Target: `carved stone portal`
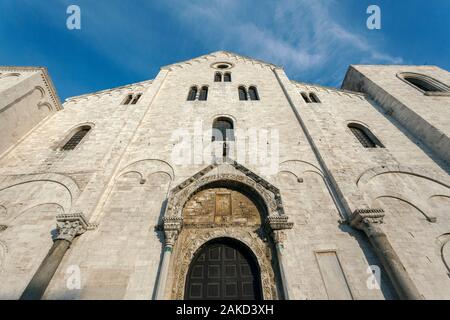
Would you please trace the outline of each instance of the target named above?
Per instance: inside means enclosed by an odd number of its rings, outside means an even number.
[[[178,240],[177,247],[174,253],[175,258],[172,265],[173,273],[171,299],[183,300],[184,296],[186,279],[190,265],[197,251],[205,244],[213,239],[224,238],[229,238],[236,239],[244,244],[255,254],[259,267],[264,300],[274,300],[278,299],[275,276],[272,266],[272,256],[271,249],[258,236],[253,229],[243,228],[218,228],[216,229],[193,229],[183,230]]]
[[[182,223],[181,229],[174,248],[170,264],[168,278],[168,287],[172,289],[165,294],[167,298],[180,300],[184,298],[186,278],[192,261],[198,251],[209,241],[220,238],[229,238],[239,241],[248,247],[254,254],[259,267],[264,300],[272,300],[279,299],[282,285],[277,285],[275,274],[279,272],[277,256],[274,252],[275,246],[269,244],[281,239],[282,230],[292,228],[293,224],[288,222],[288,218],[284,213],[279,190],[255,174],[235,162],[230,163],[236,170],[236,174],[227,173],[208,175],[217,165],[212,165],[181,184],[172,190],[168,202],[165,219],[179,219]]]

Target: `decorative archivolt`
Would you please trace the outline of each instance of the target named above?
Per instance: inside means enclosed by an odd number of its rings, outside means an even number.
[[[422,214],[429,222],[434,222],[438,221],[436,217],[429,214],[411,201],[405,199],[402,195],[397,194],[394,194],[390,195],[386,195],[377,197],[375,200],[390,199],[394,199],[404,203],[412,207]]]
[[[438,237],[436,241],[437,245],[437,247],[438,253],[437,251],[438,256],[440,256],[450,276],[450,233],[446,233]]]
[[[310,162],[305,161],[301,160],[288,160],[281,163],[279,168],[280,172],[283,171],[290,172],[296,176],[297,178],[301,178],[301,175],[306,172],[313,172],[319,174],[323,179],[324,175],[322,171],[318,166]]]
[[[168,203],[169,203],[165,216],[182,217],[182,210],[185,204],[193,194],[205,187],[211,186],[215,183],[228,184],[237,184],[238,186],[252,190],[263,200],[269,215],[284,215],[284,212],[281,200],[281,196],[277,188],[275,193],[274,191],[268,189],[260,183],[249,177],[244,175],[223,173],[207,176],[197,179],[188,180],[186,185],[182,184],[173,190],[171,192]]]
[[[120,171],[117,175],[117,179],[131,172],[136,173],[140,176],[142,182],[150,177],[149,176],[158,172],[162,173],[166,173],[169,177],[172,182],[175,176],[173,167],[168,163],[162,160],[154,159],[142,159],[129,164]]]
[[[47,107],[49,111],[50,111],[54,110],[50,103],[44,100],[45,96],[45,89],[39,86],[36,86],[30,90],[7,105],[3,107],[0,106],[1,107],[0,112],[2,112],[6,110],[32,95],[36,92],[38,92],[39,96],[38,98],[39,100],[36,105],[39,111],[43,108],[41,107]]]
[[[437,209],[430,205],[430,199],[440,194],[450,194],[450,184],[449,177],[430,170],[418,168],[411,168],[403,166],[386,166],[382,167],[377,167],[366,171],[357,179],[356,183],[359,189],[364,192],[367,201],[372,202],[388,198],[397,200],[413,207],[419,212],[425,216],[428,221],[432,222],[436,222]],[[404,186],[399,189],[399,185]]]
[[[405,166],[381,166],[379,167],[375,167],[367,170],[360,175],[356,181],[356,186],[361,186],[366,184],[372,179],[377,176],[384,174],[393,173],[400,173],[420,177],[432,181],[445,187],[450,188],[450,176],[446,176],[442,174],[429,170],[431,169],[413,168]]]
[[[250,249],[256,257],[260,271],[263,294],[264,300],[273,300],[278,299],[275,277],[272,267],[271,254],[270,249],[253,230],[249,230],[233,228],[219,228],[211,230],[197,229],[190,229],[186,231],[182,240],[179,240],[177,252],[179,259],[173,262],[173,283],[171,295],[172,299],[182,300],[184,295],[186,279],[192,260],[199,249],[208,242],[215,239],[225,238],[229,238],[240,241]]]
[[[60,185],[66,189],[70,195],[71,203],[76,199],[77,199],[81,192],[78,186],[74,180],[64,175],[52,173],[45,174],[28,175],[18,176],[9,176],[0,183],[0,192],[13,187],[29,183],[40,182],[46,182],[55,183]]]

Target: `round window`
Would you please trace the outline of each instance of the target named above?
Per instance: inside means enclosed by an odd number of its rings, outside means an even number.
[[[220,63],[216,63],[212,65],[213,68],[223,70],[227,69],[231,69],[233,66],[232,64],[224,62],[218,62]]]

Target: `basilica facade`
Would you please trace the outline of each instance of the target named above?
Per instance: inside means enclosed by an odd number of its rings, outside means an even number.
[[[281,66],[224,51],[161,67],[155,79],[70,98],[62,104],[46,68],[0,66],[0,299],[60,299],[225,300],[229,299],[274,300],[450,299],[450,73],[436,66],[350,65],[340,89],[290,80]]]

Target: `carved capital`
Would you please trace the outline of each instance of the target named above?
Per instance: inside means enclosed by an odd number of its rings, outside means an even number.
[[[77,213],[75,214],[64,214],[56,216],[57,222],[57,228],[58,234],[54,240],[65,240],[71,242],[75,239],[74,238],[86,232],[87,230],[93,227],[88,223],[86,219],[82,213]]]
[[[165,246],[168,247],[173,247],[175,244],[182,227],[182,225],[183,219],[179,217],[173,216],[168,216],[163,219],[163,225],[165,241]]]
[[[270,215],[267,219],[267,223],[272,230],[283,230],[292,229],[294,224],[293,223],[288,221],[289,220],[288,216],[274,215]]]
[[[381,232],[379,226],[383,223],[383,219],[385,214],[383,209],[359,209],[355,210],[351,219],[351,226],[357,229],[372,233],[377,232]]]
[[[0,225],[0,232],[1,232],[5,231],[8,227],[5,225]]]
[[[272,236],[273,240],[277,246],[281,248],[284,246],[284,242],[286,239],[286,234],[284,230],[287,230],[292,229],[294,224],[292,222],[288,222],[288,216],[272,215],[267,218],[267,225]]]

